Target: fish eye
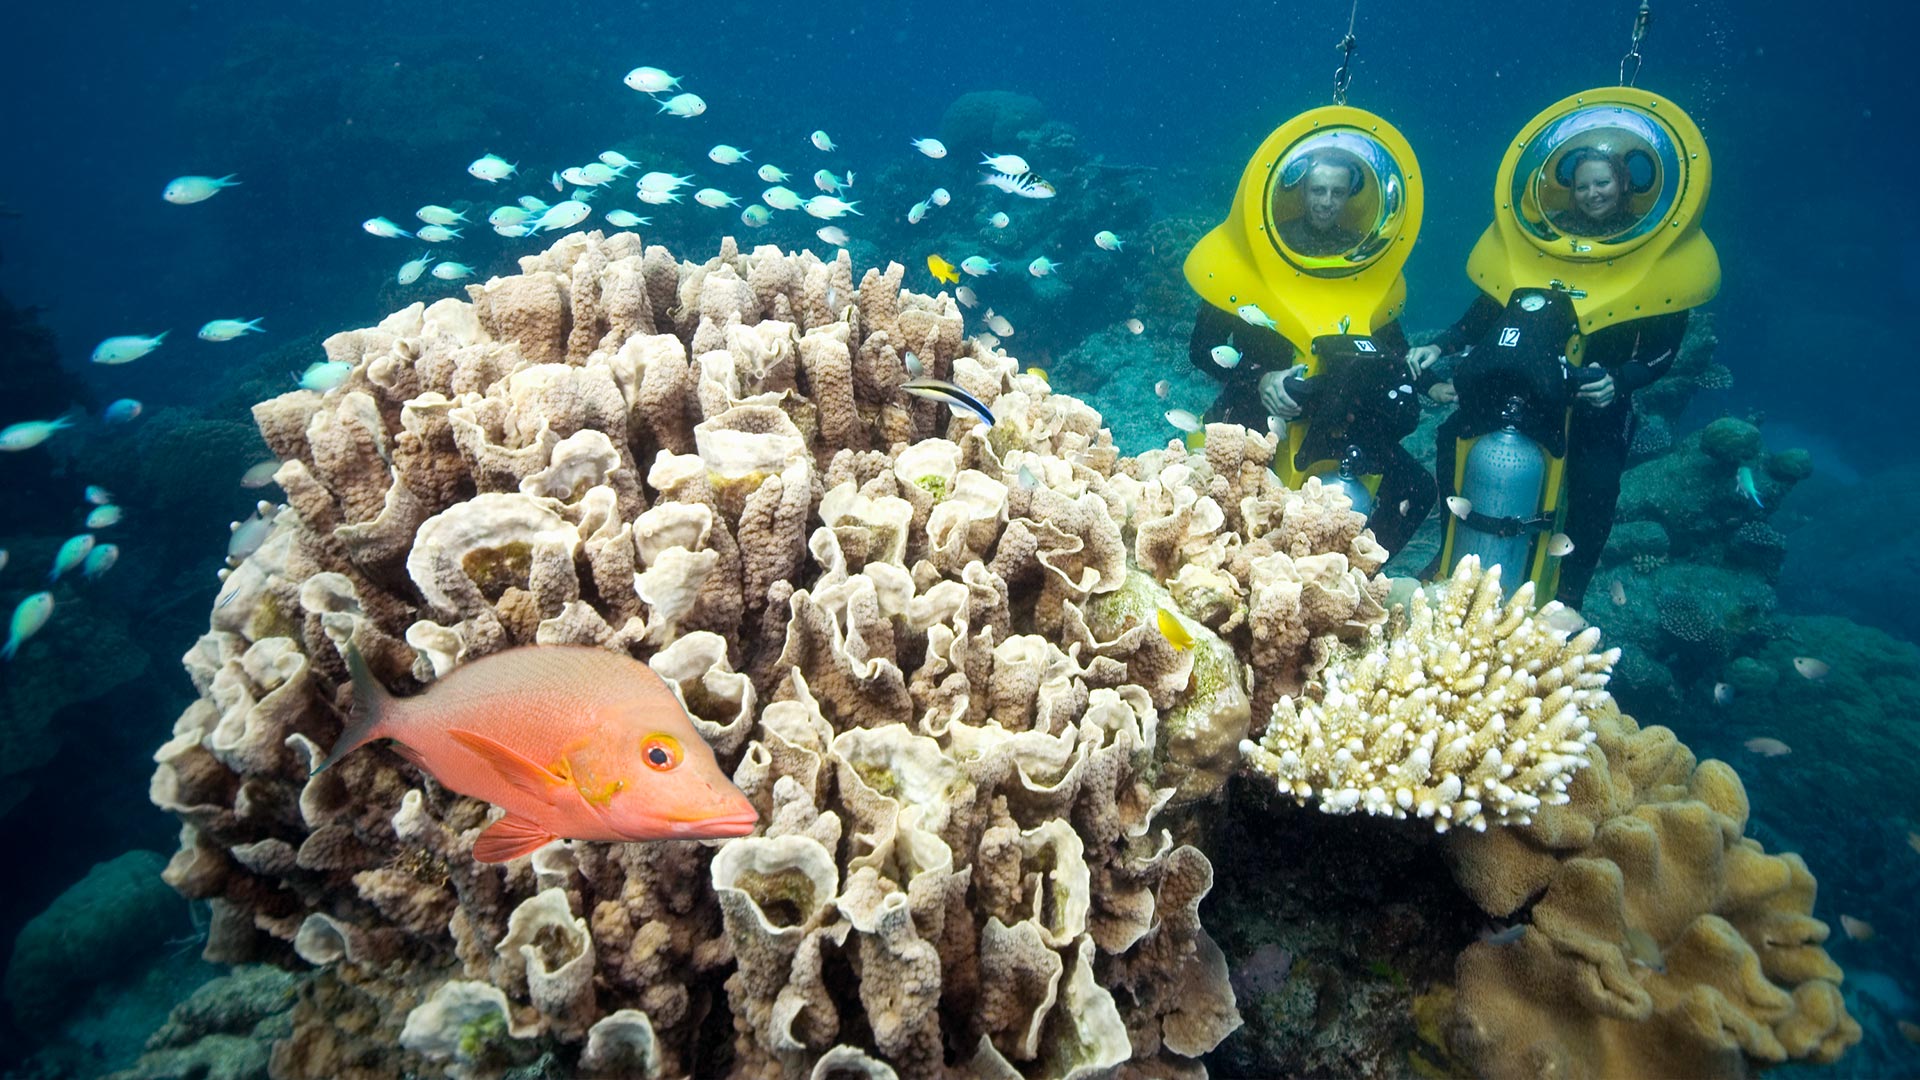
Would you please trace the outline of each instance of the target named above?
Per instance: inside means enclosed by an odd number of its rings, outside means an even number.
[[[683,758],[682,749],[678,740],[667,734],[654,734],[643,740],[641,750],[642,756],[648,766],[658,771],[668,771],[678,766]]]

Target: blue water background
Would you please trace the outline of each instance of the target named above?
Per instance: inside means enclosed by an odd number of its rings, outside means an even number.
[[[781,5],[758,3],[206,3],[19,5],[8,12],[9,58],[0,68],[5,156],[0,202],[21,216],[0,221],[0,293],[36,306],[97,405],[121,396],[196,409],[221,396],[237,366],[296,338],[366,325],[414,299],[463,295],[458,283],[395,288],[393,271],[425,245],[368,237],[358,223],[379,214],[411,228],[419,204],[477,202],[469,238],[439,252],[494,275],[545,242],[497,240],[481,220],[488,208],[527,191],[556,199],[541,177],[612,146],[645,145],[644,167],[695,173],[751,202],[766,184],[705,160],[708,146],[727,141],[792,170],[797,191],[820,165],[915,178],[886,191],[855,184],[864,209],[897,217],[937,182],[972,201],[970,161],[919,159],[906,140],[935,133],[946,105],[968,90],[1028,93],[1077,131],[1082,149],[1147,172],[1157,214],[1223,213],[1252,148],[1289,115],[1326,102],[1347,5],[1209,3]],[[1720,251],[1726,282],[1710,309],[1737,386],[1701,414],[1761,412],[1804,436],[1823,475],[1862,479],[1918,458],[1909,411],[1915,394],[1904,325],[1920,296],[1911,179],[1920,163],[1908,41],[1912,18],[1896,5],[1847,0],[1817,6],[1770,3],[1658,3],[1640,85],[1678,101],[1703,127],[1716,164],[1706,228]],[[1411,139],[1425,172],[1427,220],[1408,269],[1410,330],[1440,327],[1472,299],[1461,262],[1490,216],[1492,175],[1510,136],[1541,108],[1571,91],[1614,83],[1633,4],[1428,4],[1363,2],[1352,102],[1387,117]],[[6,834],[43,873],[10,897],[8,911],[30,915],[91,864],[134,842],[166,847],[173,827],[144,804],[146,760],[97,761],[88,798],[125,801],[82,808],[95,827],[72,835],[54,818]],[[699,261],[723,234],[832,253],[795,220],[757,234],[692,203],[659,209],[648,235]],[[669,68],[708,101],[706,115],[687,122],[664,116],[619,78],[641,62]],[[85,361],[101,337],[172,328],[167,346],[135,365],[101,369]],[[189,208],[162,203],[160,188],[179,173],[232,173],[245,185]],[[217,346],[192,338],[208,318],[259,316],[271,334]],[[98,717],[148,747],[164,740],[173,713],[157,701],[151,714]],[[465,164],[486,150],[523,164],[522,182],[493,188],[466,176]],[[1796,846],[1790,806],[1760,806],[1770,845]],[[224,544],[226,517],[140,526],[203,534],[209,553]],[[1824,890],[1855,872],[1850,857],[1807,852]],[[1661,718],[1725,756],[1706,718]],[[806,144],[812,129],[829,130],[842,148],[829,158]],[[1104,401],[1150,395],[1145,382],[1103,388]],[[192,642],[150,642],[161,669]],[[1887,796],[1912,821],[1916,784]],[[926,249],[882,253],[917,268]],[[233,517],[254,497],[235,491]],[[312,346],[287,366],[322,358]],[[613,185],[631,209],[630,180]],[[1859,889],[1881,871],[1861,865]],[[9,506],[23,520],[46,508]]]

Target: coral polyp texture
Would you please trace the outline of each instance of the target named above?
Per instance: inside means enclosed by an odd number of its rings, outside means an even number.
[[[184,822],[167,881],[213,906],[209,958],[310,964],[320,969],[273,1054],[277,1076],[493,1075],[535,1062],[577,1075],[1090,1075],[1128,1063],[1152,1073],[1183,1073],[1239,1023],[1223,960],[1197,916],[1213,872],[1202,852],[1172,840],[1165,811],[1216,794],[1251,723],[1384,617],[1380,550],[1339,495],[1285,490],[1266,467],[1273,440],[1217,426],[1201,452],[1179,446],[1122,459],[1095,411],[966,337],[953,300],[902,292],[897,264],[854,281],[851,263],[724,246],[707,263],[685,263],[629,234],[584,233],[521,261],[522,272],[325,341],[327,356],[353,368],[341,387],[285,394],[255,408],[288,498],[263,543],[234,569],[186,665],[200,693],[158,754],[152,799]],[[307,775],[340,731],[351,697],[343,655],[351,644],[391,691],[410,695],[464,663],[514,645],[594,645],[642,658],[678,691],[724,766],[762,815],[756,835],[725,842],[555,843],[503,866],[475,863],[470,850],[491,813],[379,746]],[[902,394],[907,354],[991,405],[993,426]],[[1164,609],[1193,639],[1179,648],[1157,628]]]
[[[1505,598],[1496,568],[1484,573],[1470,556],[1442,584],[1414,592],[1404,625],[1338,657],[1320,673],[1317,694],[1281,698],[1259,743],[1249,740],[1240,747],[1252,769],[1303,804],[1313,799],[1326,813],[1364,812],[1429,820],[1438,831],[1526,823],[1541,806],[1564,803],[1571,776],[1587,764],[1589,715],[1611,702],[1604,685],[1618,651],[1597,651],[1600,634],[1591,627],[1571,637],[1549,625],[1558,603],[1535,613],[1530,581]]]

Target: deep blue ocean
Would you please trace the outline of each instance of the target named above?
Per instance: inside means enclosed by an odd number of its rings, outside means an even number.
[[[815,168],[853,169],[863,217],[844,218],[856,267],[905,263],[909,287],[932,292],[925,257],[998,249],[972,155],[923,158],[908,140],[937,134],[952,102],[979,90],[1026,95],[1112,183],[1080,204],[1019,207],[1099,224],[1110,203],[1137,270],[1086,244],[1064,253],[1058,290],[1028,278],[1025,249],[980,289],[1021,331],[1002,345],[1104,411],[1128,454],[1165,442],[1149,368],[1106,378],[1097,337],[1138,313],[1170,376],[1196,387],[1185,351],[1195,298],[1145,284],[1172,281],[1193,231],[1223,217],[1249,154],[1291,115],[1329,102],[1348,3],[762,5],[758,3],[159,2],[9,9],[0,116],[0,426],[83,409],[87,418],[35,449],[0,456],[0,615],[40,588],[54,548],[81,528],[86,483],[112,487],[126,518],[110,532],[121,562],[98,582],[63,589],[50,626],[0,673],[0,754],[0,819],[9,883],[0,893],[0,968],[19,929],[95,865],[137,847],[171,855],[179,825],[147,802],[151,755],[195,693],[177,661],[205,628],[230,527],[262,496],[235,481],[265,450],[250,434],[249,404],[292,388],[328,333],[370,325],[412,301],[464,295],[460,280],[396,284],[395,270],[429,245],[367,235],[360,222],[381,215],[411,230],[423,203],[475,211],[463,237],[432,249],[487,279],[552,241],[494,236],[484,215],[523,193],[558,199],[547,175],[609,149],[754,201],[759,162],[784,166],[800,190]],[[1920,1018],[1920,726],[1920,405],[1904,326],[1920,301],[1920,220],[1912,209],[1920,160],[1909,10],[1884,2],[1656,1],[1638,83],[1684,107],[1703,130],[1715,167],[1705,225],[1724,268],[1720,295],[1705,306],[1732,388],[1694,397],[1672,429],[1676,440],[1727,415],[1755,422],[1771,450],[1807,448],[1814,470],[1771,519],[1788,552],[1766,585],[1774,655],[1822,644],[1843,688],[1791,687],[1713,704],[1733,656],[1663,655],[1660,677],[1615,684],[1626,710],[1741,770],[1767,850],[1801,851],[1817,876],[1832,956],[1878,996],[1853,1010],[1871,1034],[1840,1075],[1920,1074],[1920,1053],[1893,1026]],[[1350,102],[1391,120],[1418,153],[1427,215],[1405,275],[1414,335],[1446,327],[1476,296],[1462,263],[1493,212],[1493,172],[1515,131],[1560,96],[1616,82],[1636,2],[1516,5],[1360,0]],[[750,230],[735,209],[638,205],[622,179],[616,205],[654,217],[644,236],[698,262],[725,237],[834,254],[799,214]],[[665,67],[706,100],[703,115],[679,120],[620,82],[638,64]],[[17,1016],[0,1022],[0,1061],[20,1063],[71,1033]],[[186,174],[236,175],[240,185],[193,206],[168,205],[162,186]],[[102,338],[167,331],[165,345],[130,365],[89,363]],[[197,931],[188,904],[157,901],[150,917],[159,951]],[[206,343],[194,331],[211,318],[261,319],[265,333]],[[487,151],[519,164],[519,176],[495,187],[467,175],[467,164]],[[101,409],[121,397],[143,403],[132,426],[102,425]],[[904,215],[938,185],[954,198],[916,227]],[[752,163],[725,167],[707,159],[717,142],[749,150]],[[1769,758],[1743,748],[1753,737],[1783,738],[1793,752]],[[1841,913],[1878,927],[1865,941],[1840,933]],[[808,145],[817,128],[839,145],[829,156]]]

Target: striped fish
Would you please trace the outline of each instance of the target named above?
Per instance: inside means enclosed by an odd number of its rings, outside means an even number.
[[[996,420],[989,407],[963,388],[947,380],[928,377],[913,378],[902,385],[902,389],[917,397],[946,404],[957,414],[972,414],[990,428]]]
[[[994,187],[1010,194],[1036,199],[1052,198],[1057,192],[1052,184],[1031,172],[1014,175],[996,172],[982,174],[980,184]]]

